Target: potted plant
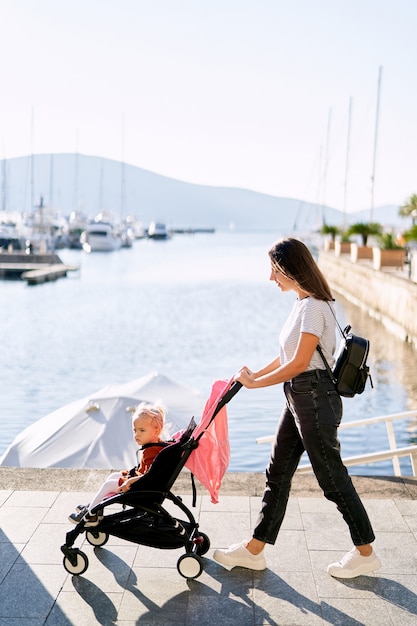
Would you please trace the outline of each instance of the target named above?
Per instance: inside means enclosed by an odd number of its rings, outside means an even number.
[[[367,223],[365,222],[358,222],[353,224],[349,227],[348,232],[351,235],[360,235],[362,244],[360,247],[356,242],[352,242],[350,251],[351,253],[351,259],[354,263],[359,259],[372,259],[373,255],[372,248],[368,247],[368,237],[381,234],[382,228],[380,224],[372,222]]]
[[[379,246],[372,247],[373,253],[373,267],[377,270],[382,268],[380,267],[394,267],[399,269],[403,268],[405,260],[405,248],[397,243],[395,236],[392,232],[386,232],[380,234],[378,237]]]
[[[417,248],[415,243],[408,247],[408,267],[409,271],[408,273],[409,277],[413,282],[417,282]],[[413,223],[412,227],[407,231],[403,233],[403,237],[406,242],[417,242],[417,224]]]
[[[339,256],[342,254],[346,254],[350,253],[350,249],[351,243],[349,233],[348,231],[340,231],[339,237],[335,242],[335,256]]]
[[[335,241],[336,237],[339,232],[339,227],[333,225],[323,224],[321,230],[321,234],[325,235],[329,235],[329,237],[325,239],[325,250],[333,250],[335,247]]]
[[[411,241],[417,241],[417,224],[413,224],[413,225],[409,230],[404,232],[403,234],[404,240],[408,242]]]

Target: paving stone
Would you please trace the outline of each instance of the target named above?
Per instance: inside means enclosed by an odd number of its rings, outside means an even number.
[[[188,475],[179,480],[184,504],[190,508],[212,544],[202,559],[204,571],[197,579],[187,580],[178,573],[177,564],[185,549],[162,550],[111,536],[106,544],[98,549],[89,544],[83,532],[73,544],[86,554],[90,564],[83,576],[70,576],[62,565],[63,555],[60,549],[68,531],[75,529],[66,518],[78,503],[87,502],[108,472],[94,471],[56,471],[4,472],[0,469],[0,626],[138,626],[180,626],[220,624],[224,626],[324,626],[330,624],[348,626],[415,626],[417,620],[417,479],[353,477],[376,530],[375,548],[382,561],[382,568],[372,575],[346,580],[333,579],[325,572],[329,563],[339,559],[352,546],[348,530],[335,506],[324,498],[313,477],[295,478],[286,516],[275,545],[266,545],[267,570],[255,572],[241,568],[226,569],[212,559],[213,550],[250,537],[260,506],[264,482],[264,476],[250,474],[227,476],[219,504],[212,504],[208,495],[198,486],[197,507],[191,509],[192,495]],[[177,507],[167,500],[165,508],[182,519]]]

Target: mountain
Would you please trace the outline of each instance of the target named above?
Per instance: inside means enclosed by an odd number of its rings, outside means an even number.
[[[244,189],[193,184],[166,177],[138,167],[99,157],[76,154],[43,154],[16,158],[0,161],[0,168],[2,183],[2,208],[11,211],[30,211],[32,203],[38,205],[42,196],[46,206],[56,207],[62,215],[69,215],[72,210],[79,210],[89,217],[93,217],[102,210],[111,211],[117,218],[133,215],[144,224],[148,224],[153,220],[163,221],[172,227],[190,227],[194,228],[213,227],[220,229],[229,228],[232,223],[237,229],[273,230],[279,233],[310,230],[322,222],[322,210],[314,204],[291,198],[276,197]],[[326,223],[340,225],[344,222],[342,212],[327,206],[324,212]],[[351,214],[348,221],[367,221],[370,216],[359,219],[358,214]],[[397,207],[389,207],[389,221],[398,211]],[[375,210],[375,221],[380,221]]]

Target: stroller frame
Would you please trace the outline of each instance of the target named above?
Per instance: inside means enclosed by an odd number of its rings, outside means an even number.
[[[87,570],[89,563],[87,555],[74,545],[78,537],[85,533],[87,542],[94,547],[100,547],[106,544],[110,536],[115,536],[137,544],[163,549],[176,549],[182,547],[186,550],[178,559],[177,570],[185,579],[194,579],[201,575],[203,568],[203,556],[210,548],[209,536],[199,530],[199,525],[190,509],[171,490],[178,476],[206,429],[196,438],[192,437],[196,425],[193,417],[178,442],[167,445],[159,452],[147,473],[126,492],[104,499],[90,512],[98,515],[98,523],[93,525],[83,519],[70,531],[66,533],[66,542],[60,547],[64,555],[63,566],[71,575],[81,575]],[[210,423],[230,399],[238,392],[242,385],[235,381],[218,403],[211,418]],[[165,500],[172,502],[185,519],[180,519],[169,513],[162,504]],[[122,510],[105,515],[105,510],[113,504],[122,504]],[[168,466],[174,468],[167,479],[167,470]]]

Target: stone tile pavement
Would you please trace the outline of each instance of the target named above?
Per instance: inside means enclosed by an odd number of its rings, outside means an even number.
[[[82,576],[70,576],[63,567],[60,546],[65,542],[65,533],[73,527],[66,519],[77,503],[88,501],[103,477],[101,472],[72,473],[68,470],[50,471],[4,472],[0,467],[0,626],[91,626],[95,624],[106,626],[196,626],[232,626],[322,626],[326,625],[355,626],[416,626],[417,619],[417,479],[354,479],[372,521],[376,534],[375,548],[382,560],[382,568],[375,575],[344,581],[334,579],[326,573],[326,565],[342,556],[352,546],[347,530],[335,506],[323,499],[311,476],[296,480],[284,524],[276,545],[266,547],[267,569],[263,572],[253,572],[240,568],[228,571],[212,560],[213,549],[223,547],[249,536],[259,508],[263,477],[243,474],[228,476],[218,504],[214,506],[200,489],[195,512],[200,522],[200,529],[210,537],[211,546],[204,558],[204,571],[198,579],[186,580],[177,572],[177,561],[183,550],[163,550],[136,545],[112,536],[102,548],[93,548],[81,535],[75,544],[88,554],[89,567]],[[184,494],[184,502],[191,507],[189,477],[184,477],[175,493]]]

